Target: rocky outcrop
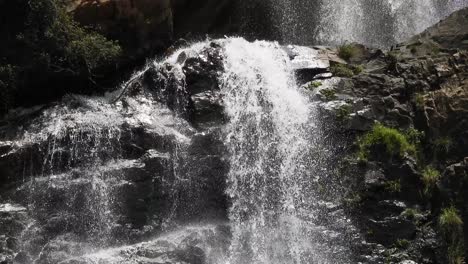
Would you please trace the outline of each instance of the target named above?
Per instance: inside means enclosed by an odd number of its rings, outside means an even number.
[[[353,55],[346,61],[333,61],[329,70],[335,76],[325,78],[323,73],[304,85],[322,102],[323,117],[330,122],[330,133],[339,134],[339,138],[347,138],[340,166],[344,172],[339,175],[346,178],[344,191],[349,191],[349,186],[354,186],[344,202],[349,205],[347,212],[354,220],[361,232],[363,242],[356,241],[355,250],[358,254],[356,261],[367,263],[454,263],[454,249],[464,245],[454,245],[454,240],[448,241],[439,221],[446,208],[456,207],[460,217],[466,220],[466,193],[461,189],[466,188],[466,158],[468,154],[466,141],[468,128],[467,117],[468,66],[466,46],[466,29],[468,8],[456,13],[408,42],[392,47],[391,51],[385,52],[365,48],[359,45],[353,45]],[[372,158],[363,161],[356,158],[360,137],[369,131],[377,121],[416,137],[417,150],[415,154],[394,158],[388,157],[381,148]],[[428,179],[432,174],[436,185],[428,188]],[[427,167],[436,170],[429,175]]]

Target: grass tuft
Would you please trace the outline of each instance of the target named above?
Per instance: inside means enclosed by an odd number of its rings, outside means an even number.
[[[349,61],[349,60],[357,55],[358,51],[357,47],[356,47],[352,44],[344,44],[338,47],[338,56],[343,59]]]
[[[382,155],[383,154],[387,157],[391,158],[396,157],[402,157],[406,154],[414,155],[416,152],[416,145],[411,143],[407,136],[396,129],[387,127],[379,123],[378,123],[373,126],[372,130],[363,136],[359,141],[359,145],[358,158],[365,160],[377,156],[384,158]]]
[[[424,194],[427,196],[432,196],[432,194],[441,176],[439,171],[430,166],[427,166],[423,171],[422,175],[422,179],[424,186]]]

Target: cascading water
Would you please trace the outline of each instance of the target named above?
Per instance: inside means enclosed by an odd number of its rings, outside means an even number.
[[[312,42],[328,44],[341,44],[345,42],[354,42],[381,47],[387,47],[392,44],[403,41],[412,36],[419,33],[454,11],[468,6],[468,0],[389,0],[385,1],[363,0],[345,0],[337,1],[327,0],[309,1],[305,3],[301,0],[270,0],[270,4],[276,10],[274,19],[280,32],[280,36],[284,42],[289,43],[308,44]]]
[[[311,49],[281,46],[277,43],[260,41],[251,43],[241,38],[228,38],[221,40],[199,43],[179,51],[163,62],[151,64],[134,78],[134,86],[112,100],[108,98],[70,96],[61,103],[43,111],[14,142],[13,154],[35,150],[30,156],[42,158],[34,162],[25,161],[25,180],[11,200],[28,208],[28,220],[19,237],[19,251],[33,263],[150,263],[154,261],[220,264],[349,263],[349,249],[339,229],[347,225],[343,214],[334,214],[332,218],[323,216],[324,200],[319,193],[319,180],[328,176],[326,161],[330,153],[323,141],[317,109],[310,93],[297,85],[292,57],[300,57],[302,52],[317,53]],[[219,63],[220,67],[212,71],[222,102],[211,99],[218,94],[200,90],[211,88],[206,82],[210,77],[202,77],[205,86],[193,88],[193,75],[201,64],[208,69]],[[198,111],[194,104],[203,111],[214,109],[225,114],[219,121],[193,125],[186,121]],[[227,218],[223,202],[224,190],[230,200]],[[29,197],[29,203],[17,202],[22,192]],[[207,104],[221,104],[222,108],[208,108]],[[192,96],[191,103],[187,103],[187,95]],[[317,65],[313,56],[307,59]],[[229,167],[229,171],[223,169],[225,162]],[[144,89],[135,95],[134,89]],[[333,229],[324,219],[334,224]],[[182,113],[186,107],[193,110]]]
[[[314,221],[319,211],[314,207],[320,199],[314,188],[314,173],[319,162],[313,163],[313,159],[319,160],[326,155],[313,157],[312,150],[319,147],[320,132],[317,123],[317,108],[299,88],[296,84],[293,68],[286,52],[278,44],[258,41],[253,44],[241,39],[229,39],[224,46],[225,72],[222,76],[222,84],[226,111],[230,121],[226,128],[226,143],[229,150],[231,167],[228,179],[229,184],[228,193],[232,201],[230,212],[230,220],[233,236],[231,244],[230,264],[253,263],[343,263],[337,253],[331,260],[327,253],[317,240],[319,231]]]

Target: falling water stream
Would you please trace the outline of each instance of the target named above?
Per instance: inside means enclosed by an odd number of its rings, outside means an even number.
[[[384,1],[364,0],[342,0],[338,1],[330,0],[305,1],[299,0],[269,0],[277,13],[275,21],[280,32],[280,36],[284,42],[289,43],[307,44],[313,41],[326,44],[341,44],[345,42],[356,42],[372,46],[385,47],[405,40],[412,36],[421,32],[456,10],[468,6],[468,0],[388,0]]]
[[[227,134],[226,142],[230,152],[229,195],[232,200],[230,214],[233,236],[231,247],[230,263],[330,263],[315,244],[314,224],[309,221],[316,213],[311,206],[318,199],[311,190],[311,185],[313,181],[311,157],[308,152],[314,147],[313,138],[319,136],[315,123],[316,109],[307,96],[301,93],[296,83],[293,69],[285,51],[275,43],[261,42],[250,43],[242,39],[229,39],[225,47],[225,72],[222,77],[226,109],[230,122],[226,128]]]

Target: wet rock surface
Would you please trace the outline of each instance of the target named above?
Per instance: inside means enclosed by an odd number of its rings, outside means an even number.
[[[0,165],[1,200],[0,259],[6,263],[60,263],[74,256],[86,254],[94,247],[108,247],[136,243],[173,229],[189,220],[191,223],[205,220],[224,222],[227,218],[227,200],[224,192],[228,165],[224,158],[225,150],[219,134],[224,120],[217,77],[222,70],[219,45],[213,43],[210,47],[189,56],[179,65],[161,64],[150,66],[120,93],[104,98],[69,96],[59,102],[37,110],[31,119],[28,111],[8,120],[24,120],[20,126],[3,126]],[[187,233],[180,245],[146,244],[132,254],[141,259],[140,263],[154,263],[158,259],[175,263],[206,263],[206,250],[198,245],[204,235],[195,230]],[[229,231],[217,232],[206,230],[212,242],[224,250],[229,236]],[[89,260],[74,260],[66,263],[89,263]],[[122,263],[132,257],[123,252]]]
[[[332,62],[330,70],[338,63],[350,69],[360,65],[362,71],[347,77],[330,76],[319,80],[312,76],[304,85],[317,100],[321,100],[324,118],[330,122],[330,133],[336,134],[343,147],[342,157],[339,175],[347,187],[342,190],[349,193],[344,202],[349,206],[345,209],[360,231],[361,236],[352,242],[358,263],[452,263],[448,252],[453,245],[446,241],[439,219],[444,209],[455,206],[461,218],[466,219],[466,194],[459,188],[466,188],[466,159],[468,155],[466,141],[468,128],[467,121],[467,52],[464,43],[468,10],[464,9],[407,42],[393,47],[391,51],[384,52],[355,45],[353,57],[345,62]],[[418,131],[420,139],[416,155],[392,158],[385,154],[385,149],[376,150],[369,160],[359,160],[356,154],[363,135],[372,129],[376,122],[404,131]],[[428,166],[440,172],[440,178],[435,178],[435,187],[427,188]]]

